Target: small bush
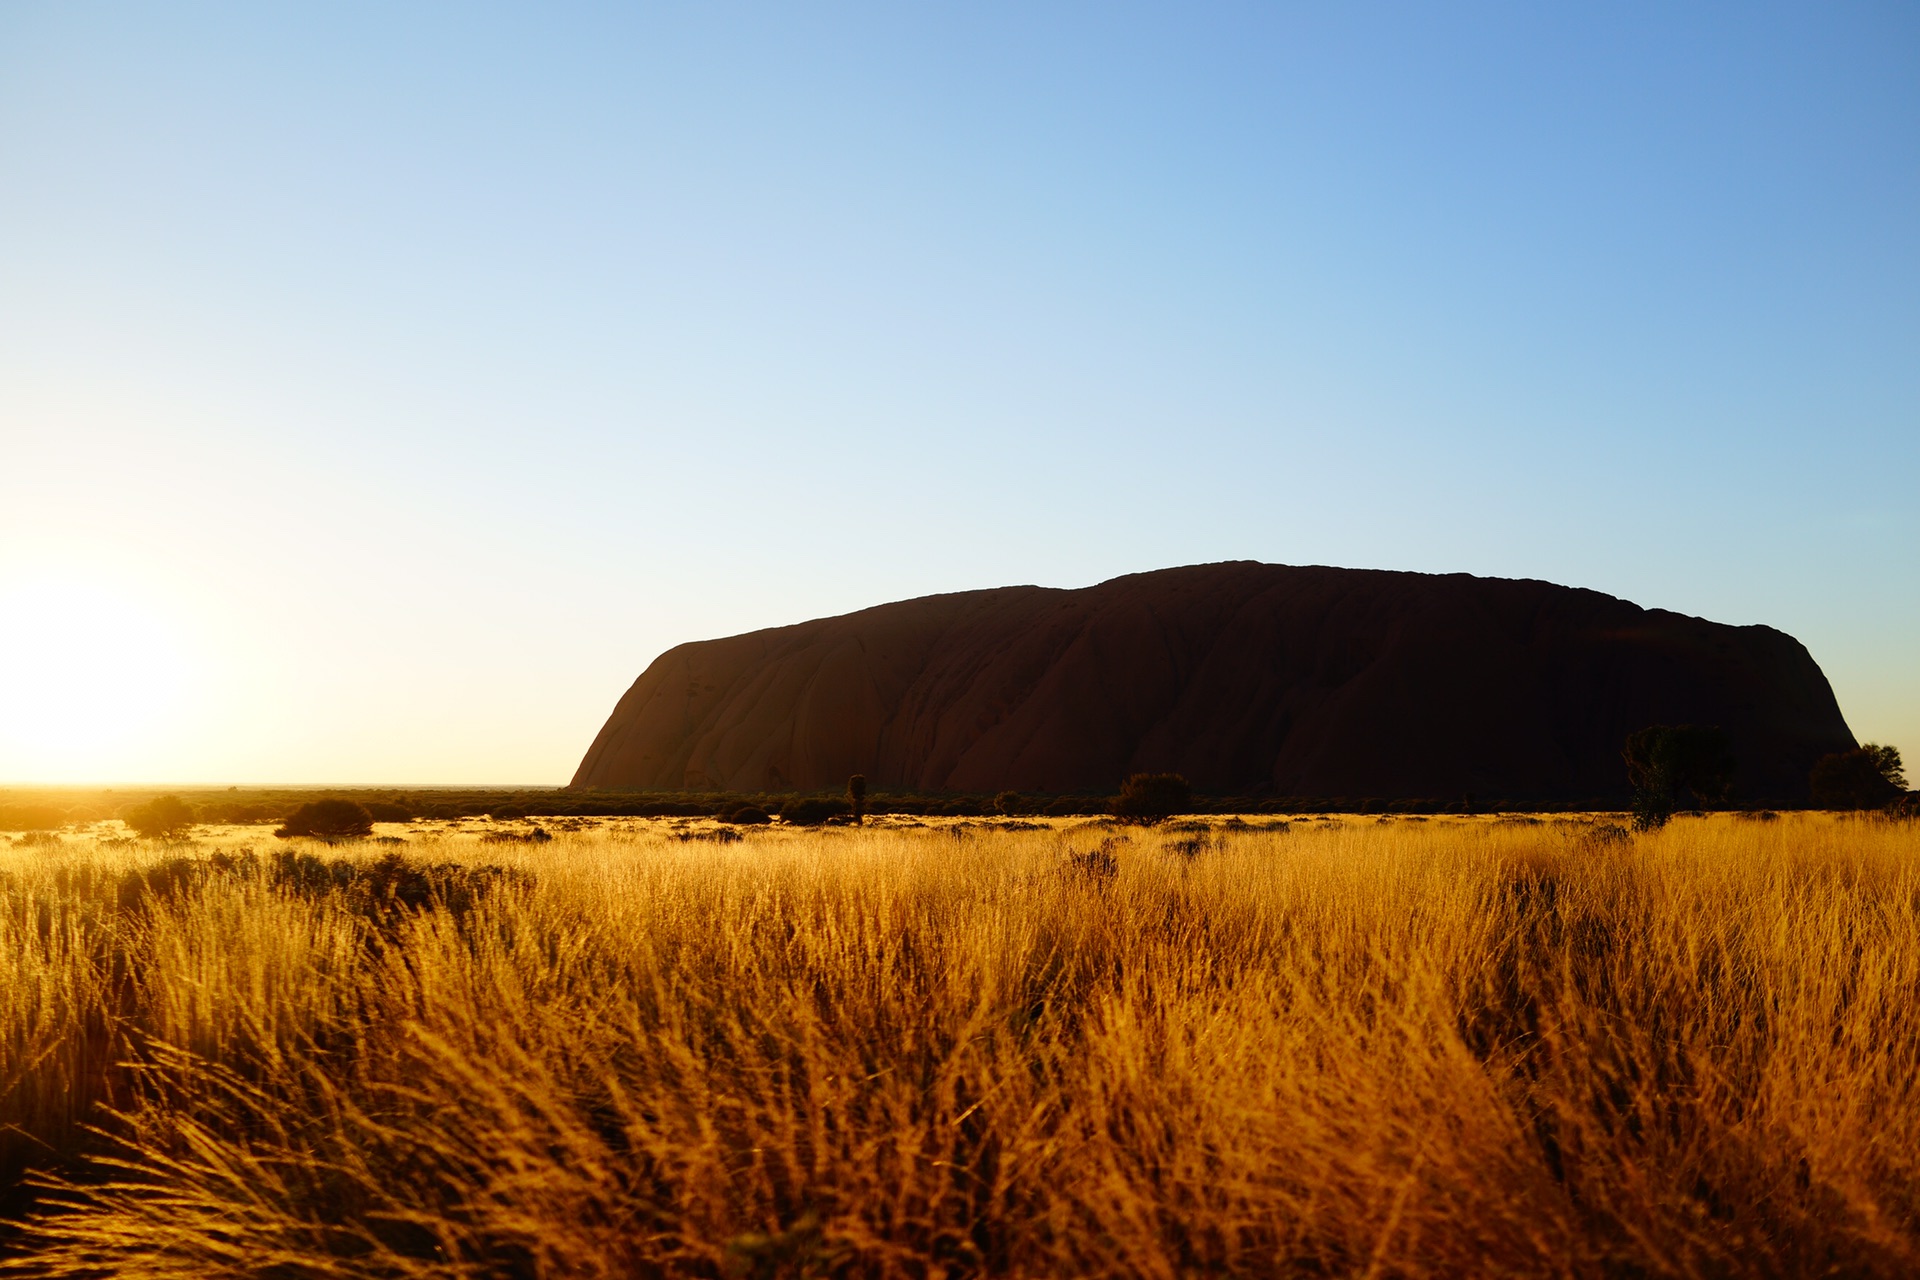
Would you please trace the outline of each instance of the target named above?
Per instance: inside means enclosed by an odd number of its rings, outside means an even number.
[[[1004,816],[1018,816],[1025,811],[1024,799],[1018,791],[1007,790],[996,795],[993,803],[997,812]]]
[[[491,831],[481,836],[481,843],[545,843],[553,839],[550,833],[544,829],[536,826],[526,831],[502,830]]]
[[[1577,838],[1576,847],[1587,854],[1603,854],[1629,847],[1632,843],[1632,836],[1627,829],[1615,823],[1600,823],[1589,828]]]
[[[407,915],[439,905],[459,919],[467,915],[480,901],[502,888],[528,886],[533,879],[523,871],[488,865],[472,866],[453,863],[427,864],[394,852],[366,863],[342,859],[326,861],[310,853],[283,851],[272,856],[267,882],[283,893],[308,897],[336,895],[349,910],[370,920],[390,935]]]
[[[746,805],[734,810],[718,820],[728,823],[739,825],[761,825],[771,822],[771,817],[764,809],[751,805]]]
[[[1216,841],[1212,833],[1204,831],[1171,841],[1162,847],[1165,851],[1188,859],[1194,858],[1216,847]]]
[[[1112,816],[1130,821],[1151,823],[1179,814],[1193,811],[1191,790],[1185,778],[1177,774],[1164,773],[1160,774],[1134,774],[1127,778],[1111,806]]]
[[[1626,741],[1622,754],[1633,791],[1632,817],[1635,830],[1659,829],[1673,816],[1683,791],[1691,794],[1703,806],[1723,801],[1730,790],[1734,769],[1730,741],[1719,727],[1687,724],[1675,726],[1653,725],[1631,734]]]
[[[124,823],[139,835],[150,838],[176,837],[185,834],[195,822],[195,812],[175,795],[160,796],[123,814]]]
[[[685,830],[675,833],[675,838],[682,842],[708,842],[724,844],[738,842],[745,839],[739,832],[728,827],[720,827],[703,830]]]
[[[362,805],[373,822],[407,823],[413,821],[415,816],[408,807],[393,802],[377,801],[368,801]]]
[[[811,826],[824,824],[829,818],[850,814],[851,808],[845,801],[819,798],[794,798],[781,806],[780,815],[786,822],[796,825]]]
[[[65,812],[50,805],[36,804],[0,804],[0,831],[31,831],[55,829],[65,824],[69,819]]]
[[[373,820],[367,809],[354,801],[337,798],[326,798],[300,806],[274,833],[278,837],[310,836],[325,839],[363,837],[371,834]]]

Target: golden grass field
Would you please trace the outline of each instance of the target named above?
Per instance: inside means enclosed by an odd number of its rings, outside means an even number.
[[[862,829],[756,829],[720,844],[710,822],[554,823],[551,843],[482,843],[485,821],[380,828],[405,844],[277,842],[261,828],[209,828],[187,846],[126,841],[107,823],[50,844],[0,843],[0,1166],[12,1228],[3,1265],[32,1274],[195,1277],[736,1276],[1908,1276],[1920,1273],[1920,826],[1813,814],[1691,818],[1631,839],[1600,818],[1265,819],[1131,830],[1095,823],[877,823]],[[408,909],[409,866],[506,867],[507,874],[434,872],[428,907]]]

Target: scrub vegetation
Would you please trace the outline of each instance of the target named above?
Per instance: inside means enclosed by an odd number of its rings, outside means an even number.
[[[364,841],[274,840],[258,827],[197,827],[192,840],[134,840],[117,821],[0,845],[0,1175],[6,1194],[5,1266],[24,1274],[194,1277],[895,1276],[1908,1276],[1920,1271],[1920,825],[1876,816],[1684,815],[1637,835],[1618,816],[1213,818],[1146,826],[1089,820],[869,818],[865,825],[587,819],[383,823]]]

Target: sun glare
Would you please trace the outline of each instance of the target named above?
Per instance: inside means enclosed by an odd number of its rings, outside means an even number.
[[[163,769],[162,762],[145,763],[150,747],[167,737],[170,723],[185,709],[192,669],[177,626],[160,607],[106,582],[44,574],[0,578],[0,739],[0,778],[11,780],[103,780],[134,770],[144,774]]]

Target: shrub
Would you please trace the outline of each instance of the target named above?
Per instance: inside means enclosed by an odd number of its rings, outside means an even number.
[[[849,777],[847,785],[847,793],[848,807],[853,821],[856,825],[863,821],[866,797],[866,780],[864,775],[856,774]]]
[[[246,825],[280,821],[279,814],[266,806],[258,804],[243,804],[228,803],[219,805],[201,806],[200,815],[202,822],[215,822],[238,825]]]
[[[404,823],[411,822],[415,816],[408,807],[394,802],[376,801],[367,801],[363,806],[372,822],[385,822]]]
[[[371,920],[389,940],[406,915],[440,906],[457,920],[467,916],[482,900],[502,889],[529,886],[533,878],[523,871],[490,865],[430,864],[393,852],[369,863],[340,859],[325,861],[314,854],[289,851],[274,854],[269,865],[268,882],[284,893],[307,897],[333,896],[355,914]]]
[[[140,835],[149,838],[162,838],[183,835],[195,822],[195,812],[175,795],[165,795],[129,810],[122,816],[126,825]]]
[[[1898,748],[1866,744],[1851,751],[1829,754],[1815,764],[1810,777],[1811,802],[1819,809],[1854,810],[1881,807],[1899,798],[1905,790],[1905,775]]]
[[[1657,829],[1673,816],[1681,792],[1689,792],[1702,807],[1723,801],[1732,785],[1733,763],[1730,742],[1719,727],[1687,724],[1677,726],[1653,725],[1629,735],[1622,752],[1633,791],[1633,825],[1640,830]]]
[[[1190,859],[1194,858],[1216,847],[1225,847],[1217,844],[1211,833],[1203,830],[1202,832],[1173,840],[1163,846],[1165,851]]]
[[[544,843],[553,840],[551,834],[543,828],[535,826],[526,831],[500,830],[488,832],[480,837],[481,843]]]
[[[10,804],[0,806],[0,830],[11,831],[33,831],[54,829],[64,825],[69,819],[68,813],[52,806],[41,804]]]
[[[787,823],[805,826],[821,825],[832,817],[848,814],[851,807],[844,801],[814,797],[789,799],[781,808],[780,815]]]
[[[766,824],[771,821],[771,817],[764,809],[751,805],[745,805],[720,818],[722,822],[739,825],[757,825]]]
[[[710,842],[723,844],[739,842],[745,838],[740,833],[728,827],[723,827],[701,830],[683,830],[676,833],[674,838],[682,842]]]
[[[1591,827],[1578,837],[1574,843],[1581,851],[1591,854],[1603,854],[1631,846],[1632,838],[1628,830],[1614,823],[1600,823]]]
[[[1149,774],[1140,773],[1129,776],[1122,785],[1119,795],[1114,798],[1111,809],[1114,816],[1123,819],[1150,823],[1182,813],[1190,812],[1192,808],[1191,788],[1183,776],[1171,773]]]
[[[300,806],[274,833],[278,837],[310,836],[331,839],[365,836],[371,834],[372,820],[367,809],[354,801],[337,798],[326,798]]]
[[[1007,790],[996,795],[994,799],[994,807],[1001,814],[1005,816],[1016,816],[1024,811],[1024,803],[1023,798],[1017,791]]]

